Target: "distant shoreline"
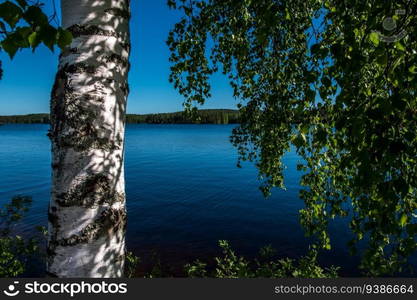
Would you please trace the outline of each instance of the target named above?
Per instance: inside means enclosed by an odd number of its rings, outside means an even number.
[[[203,109],[198,111],[198,114],[200,118],[200,122],[195,122],[187,117],[184,112],[161,113],[149,114],[126,114],[126,124],[239,124],[239,113],[237,110],[227,109]],[[46,113],[40,113],[38,114],[15,115],[5,116],[0,116],[0,125],[9,124],[50,124],[50,115]]]

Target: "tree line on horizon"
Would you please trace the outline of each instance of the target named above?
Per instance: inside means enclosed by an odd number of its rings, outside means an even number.
[[[126,114],[126,123],[131,124],[138,124],[142,123],[151,124],[235,124],[239,123],[239,113],[237,110],[227,109],[207,109],[198,111],[198,120],[194,120],[184,112],[161,113],[149,114]],[[46,113],[41,113],[39,114],[16,115],[4,116],[0,116],[0,124],[50,124],[50,115]]]

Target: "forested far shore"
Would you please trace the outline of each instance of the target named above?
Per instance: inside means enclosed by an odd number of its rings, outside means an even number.
[[[198,111],[200,121],[195,121],[191,119],[183,112],[144,114],[127,114],[126,119],[127,123],[134,124],[142,123],[153,124],[234,124],[239,123],[239,113],[237,110],[227,109],[205,109]],[[41,114],[14,115],[6,116],[0,116],[0,124],[50,124],[50,115],[45,113]]]

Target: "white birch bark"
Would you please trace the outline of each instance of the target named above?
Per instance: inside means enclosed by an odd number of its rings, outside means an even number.
[[[51,128],[49,133],[52,143],[52,191],[48,215],[49,225],[47,271],[50,276],[65,277],[123,277],[125,246],[125,230],[126,218],[123,161],[124,149],[125,110],[128,91],[127,78],[129,66],[129,0],[61,0],[63,26],[73,33],[73,43],[61,53],[57,75],[51,96]]]

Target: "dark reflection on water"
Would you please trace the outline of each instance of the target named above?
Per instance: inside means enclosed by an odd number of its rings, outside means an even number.
[[[287,154],[284,160],[288,168],[286,172],[286,191],[276,189],[270,198],[264,199],[258,189],[256,168],[246,163],[242,169],[236,167],[237,152],[228,141],[233,125],[128,125],[126,136],[125,174],[128,205],[128,221],[127,242],[128,248],[145,261],[157,252],[163,264],[169,264],[175,272],[180,272],[184,263],[199,258],[220,254],[217,244],[218,239],[227,239],[238,252],[249,257],[255,255],[260,247],[270,243],[277,250],[279,256],[296,257],[306,253],[308,243],[298,222],[298,211],[303,205],[298,196],[298,185],[299,173],[294,169],[299,159],[294,153]],[[2,204],[15,195],[20,194],[33,196],[34,202],[30,213],[18,230],[25,235],[33,235],[36,225],[46,225],[46,212],[49,199],[50,177],[50,145],[47,136],[48,125],[0,125],[0,200]],[[356,269],[357,259],[349,256],[346,245],[349,238],[346,223],[339,220],[332,225],[333,249],[320,259],[324,265],[338,265],[343,267],[342,275],[358,275]]]

